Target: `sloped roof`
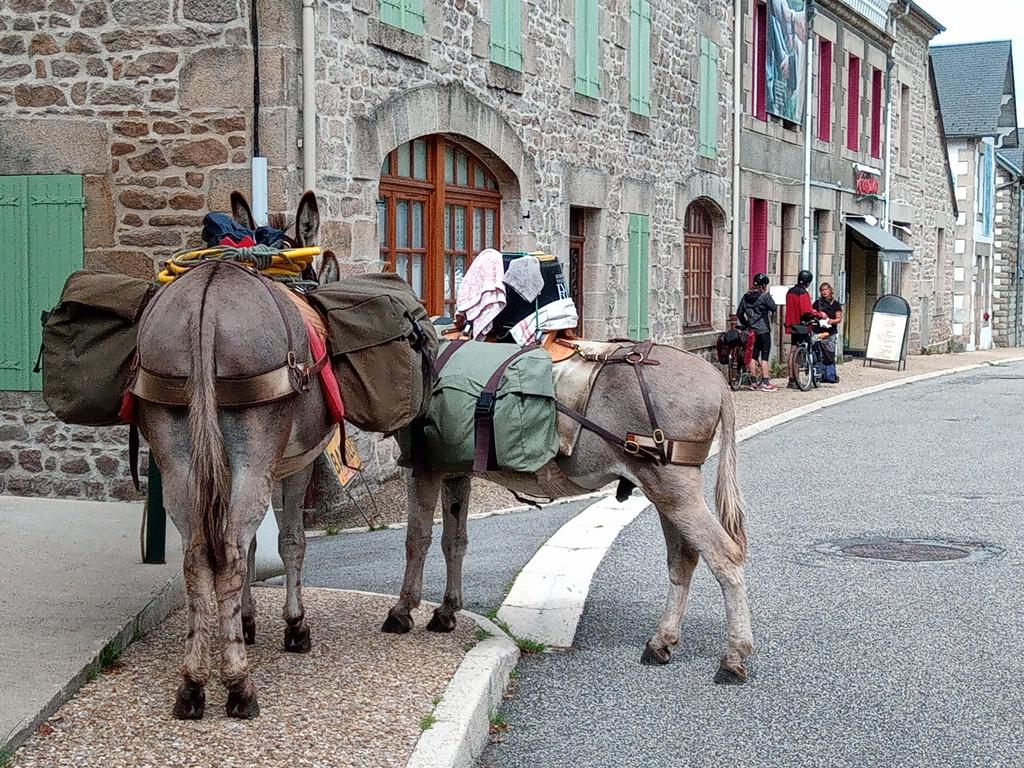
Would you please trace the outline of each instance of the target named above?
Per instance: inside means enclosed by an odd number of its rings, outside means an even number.
[[[948,137],[997,135],[1003,129],[1012,128],[1014,133],[1006,138],[1016,144],[1016,119],[1009,120],[1009,112],[1006,107],[1016,107],[1013,97],[1012,53],[1010,40],[942,46],[930,47],[940,99],[945,131]],[[1008,105],[1003,104],[1003,94],[1012,96]]]
[[[1019,174],[1024,172],[1024,130],[1018,128],[1017,135],[1018,140],[1016,148],[1003,148],[997,151],[997,158],[1010,166],[1012,170]]]

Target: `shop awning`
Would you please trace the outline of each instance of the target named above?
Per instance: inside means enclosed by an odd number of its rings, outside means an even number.
[[[848,218],[846,222],[847,228],[860,243],[864,247],[870,250],[877,250],[882,260],[892,262],[909,262],[913,252],[913,248],[878,226],[872,226],[862,219]]]

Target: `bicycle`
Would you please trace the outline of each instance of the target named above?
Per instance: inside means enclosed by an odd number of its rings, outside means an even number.
[[[818,387],[823,377],[822,367],[816,347],[821,339],[827,337],[828,333],[815,330],[814,326],[828,329],[827,321],[816,319],[800,325],[794,326],[794,332],[801,333],[797,329],[803,329],[803,340],[799,342],[794,351],[794,364],[796,371],[796,381],[800,390],[805,392]]]
[[[728,384],[733,391],[738,391],[745,386],[749,386],[755,379],[750,373],[746,363],[748,343],[745,336],[742,342],[731,347],[725,373]],[[744,329],[736,329],[741,333],[751,333]]]

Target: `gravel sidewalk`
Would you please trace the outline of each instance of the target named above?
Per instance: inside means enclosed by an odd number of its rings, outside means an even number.
[[[852,360],[839,366],[840,383],[823,386],[809,392],[786,389],[786,378],[776,379],[772,382],[779,388],[776,392],[739,391],[736,395],[738,429],[800,406],[836,395],[912,376],[986,362],[996,362],[1021,357],[1021,349],[1010,348],[979,352],[908,357],[907,370],[897,371],[890,367],[864,367],[861,360]],[[399,523],[406,521],[406,490],[404,476],[382,484],[374,494],[382,522]],[[474,478],[470,506],[470,514],[524,506],[503,488],[480,478]],[[330,522],[340,528],[356,527],[366,525],[355,508],[347,505],[338,519],[316,521],[319,528]],[[374,513],[374,507],[368,498],[362,502],[367,515]]]
[[[147,637],[129,647],[121,659],[78,692],[16,752],[8,768],[132,768],[176,766],[195,768],[259,767],[264,768],[404,767],[421,733],[421,720],[429,714],[473,641],[476,624],[465,619],[451,635],[425,632],[430,609],[417,610],[414,634],[403,637],[379,633],[379,625],[391,602],[389,598],[325,589],[305,589],[303,595],[313,639],[313,651],[303,656],[282,650],[284,589],[254,588],[257,605],[257,645],[249,647],[249,658],[262,713],[252,722],[228,718],[223,710],[227,692],[216,680],[207,687],[206,717],[198,722],[176,721],[170,712],[179,677],[185,622],[184,612],[178,612]]]

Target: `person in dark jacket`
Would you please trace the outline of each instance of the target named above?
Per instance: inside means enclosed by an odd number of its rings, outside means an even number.
[[[770,280],[766,274],[760,273],[754,276],[753,287],[742,297],[736,312],[740,325],[755,332],[755,342],[750,367],[752,379],[750,390],[773,391],[777,389],[770,381],[769,359],[771,348],[771,330],[772,322],[777,311],[777,306],[768,291]]]
[[[786,330],[790,335],[791,346],[788,357],[788,371],[789,375],[788,388],[798,389],[795,359],[795,352],[797,345],[807,340],[807,334],[799,331],[806,331],[805,323],[820,317],[825,317],[825,313],[819,311],[813,308],[808,286],[813,282],[813,274],[807,270],[801,270],[798,275],[797,283],[787,291],[785,320]]]

